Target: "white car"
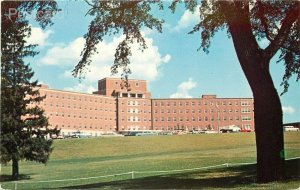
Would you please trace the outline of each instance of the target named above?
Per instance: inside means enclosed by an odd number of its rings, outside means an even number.
[[[299,128],[292,126],[284,126],[284,131],[299,131]]]

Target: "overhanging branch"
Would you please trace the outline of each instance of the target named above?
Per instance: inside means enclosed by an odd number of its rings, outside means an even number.
[[[272,40],[269,46],[263,51],[263,55],[264,57],[269,59],[273,57],[275,55],[279,48],[283,46],[283,44],[287,38],[289,33],[290,29],[295,21],[298,19],[300,19],[300,2],[297,1],[289,10],[286,15],[286,16],[283,20],[281,27],[278,33],[274,39],[275,40]]]

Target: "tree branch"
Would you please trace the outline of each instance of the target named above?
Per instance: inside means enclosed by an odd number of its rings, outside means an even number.
[[[258,18],[259,18],[264,29],[264,31],[266,35],[267,40],[271,41],[270,42],[274,40],[271,37],[268,25],[267,18],[265,16],[265,9],[263,3],[259,0],[258,2],[257,0],[258,10]]]
[[[280,29],[273,41],[269,41],[271,42],[269,46],[263,51],[263,56],[266,58],[272,58],[283,44],[288,36],[290,29],[294,22],[298,19],[300,19],[300,3],[298,0],[290,9],[287,13],[286,17],[284,18]]]

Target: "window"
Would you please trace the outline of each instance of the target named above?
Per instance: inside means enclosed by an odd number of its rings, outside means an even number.
[[[242,101],[241,104],[241,106],[250,106],[250,103],[247,101]]]
[[[249,116],[243,116],[242,119],[242,121],[251,121],[251,117]]]
[[[246,108],[242,108],[241,111],[243,113],[250,113],[251,112],[250,109]]]
[[[138,87],[139,85],[138,81],[137,83],[136,81],[135,86]]]

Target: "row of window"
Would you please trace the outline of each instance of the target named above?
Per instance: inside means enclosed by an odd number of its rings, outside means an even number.
[[[63,117],[72,118],[76,118],[83,119],[81,118],[89,119],[87,118],[91,119],[106,120],[115,120],[116,122],[116,118],[114,117],[105,117],[99,116],[101,117],[95,116],[91,116],[83,115],[79,114],[78,116],[75,114],[71,114],[67,113],[69,114],[61,113],[61,114],[57,112],[57,113],[54,114],[52,113],[49,114],[50,117],[54,116],[58,117],[62,117],[65,118]]]
[[[154,106],[159,106],[157,105],[164,106],[171,106],[169,105],[175,106],[180,105],[178,106],[183,106],[183,105],[187,106],[192,105],[190,106],[195,106],[196,104],[196,102],[192,102],[186,101],[185,103],[183,102],[178,102],[180,103],[174,102],[170,102],[166,101],[168,102],[154,102]],[[213,103],[215,102],[203,102],[203,105],[208,105],[212,106],[216,105],[217,106],[222,105],[224,106],[229,105],[229,106],[233,105],[233,103],[231,102],[225,102],[227,101],[220,102],[216,101],[218,102]],[[243,101],[239,103],[238,101],[234,103],[235,106],[240,106],[238,105],[245,106],[249,106],[251,105],[249,101]],[[200,100],[198,103],[197,101],[197,105],[200,106],[201,104]]]
[[[123,97],[138,98],[144,98],[146,97],[142,94],[127,93],[121,93],[120,92],[119,97]]]
[[[165,126],[154,126],[154,129],[157,130],[178,130],[185,129],[183,130],[188,129],[196,130],[205,129],[213,129],[218,127],[218,125],[209,124],[204,126],[199,125],[199,126],[192,125],[190,126],[191,125],[174,126],[169,126],[171,125]],[[244,129],[251,130],[252,127],[251,124],[247,124],[240,126],[241,125],[236,125],[234,126],[241,127],[241,129]]]
[[[96,110],[105,111],[116,112],[116,110],[114,109],[109,109],[106,107],[102,108],[104,107],[97,108],[99,107],[93,107],[95,108],[89,107],[89,108],[85,106],[83,108],[80,104],[79,106],[75,105],[71,106],[69,103],[66,107],[64,104],[60,105],[59,104],[53,105],[51,102],[50,107],[53,108],[51,107],[61,108],[76,109],[81,110],[85,109],[83,110],[88,110],[88,108],[91,112],[93,110],[98,111]],[[47,104],[45,103],[42,104],[43,106],[47,106]]]
[[[143,118],[143,119],[139,117],[135,116],[131,116],[127,118],[127,121],[130,122],[141,122],[142,121],[147,122],[147,121],[151,122],[151,118]],[[121,120],[124,122],[125,120],[125,116],[124,118],[123,116]]]
[[[195,113],[195,110],[194,109],[190,110],[189,109],[183,110],[179,110],[175,109],[173,110],[172,111],[173,113],[177,113],[177,112],[181,113],[185,113],[184,112],[188,114],[189,113]],[[222,110],[216,109],[218,110],[213,109],[207,110],[209,109],[205,109],[204,112],[205,113],[210,113],[219,112]],[[251,110],[246,108],[247,109],[241,109],[241,113],[251,113]],[[165,110],[161,108],[160,113],[171,113],[171,111],[170,109]],[[230,113],[231,113],[234,111],[231,109],[228,110],[224,109],[223,108],[222,112],[225,113],[228,111]],[[156,110],[154,110],[155,115],[156,114],[159,112],[156,108]],[[237,109],[235,109],[235,113],[239,113],[239,110]],[[201,113],[201,109],[198,109],[197,112],[200,113]]]
[[[147,105],[146,101],[135,101],[131,100],[127,102],[127,105],[130,106],[138,106],[142,105],[147,106]],[[121,101],[121,104],[124,105],[125,105],[125,101]],[[149,100],[148,102],[148,106],[151,106],[151,104]]]
[[[101,129],[99,130],[103,129],[108,130],[108,129],[110,130],[114,130],[112,129],[116,130],[116,126],[110,125],[99,126],[95,125],[89,125],[91,126],[85,125],[81,125],[81,124],[77,126],[78,125],[73,125],[71,126],[70,124],[66,125],[62,124],[63,125],[58,125],[58,124],[54,126],[59,129],[61,128],[64,129],[68,128],[79,129]],[[52,125],[51,126],[52,128]]]
[[[90,102],[96,102],[108,104],[115,104],[116,102],[116,100],[115,99],[109,100],[98,98],[100,97],[95,98],[89,97],[91,98],[86,97],[76,96],[66,95],[50,94],[45,93],[44,95],[46,95],[46,99],[50,98],[55,99],[61,99],[65,100],[63,99],[71,100],[71,99],[75,101],[77,100],[81,101]]]
[[[167,118],[161,117],[160,119],[156,117],[155,116],[154,121],[159,122],[157,121],[165,122],[163,121],[171,122],[171,121],[175,122],[180,121],[180,122],[187,121],[187,122],[192,121],[192,122],[199,121],[219,121],[221,120],[226,121],[228,120],[233,121],[234,119],[233,117],[224,117],[221,119],[220,117],[219,119],[212,117],[197,117],[199,118],[191,117],[193,118],[188,117],[184,118],[180,117],[172,117],[174,118],[168,117]],[[245,116],[241,117],[235,117],[235,122],[236,121],[240,121],[240,118],[243,121],[251,121],[251,117],[249,116]]]

